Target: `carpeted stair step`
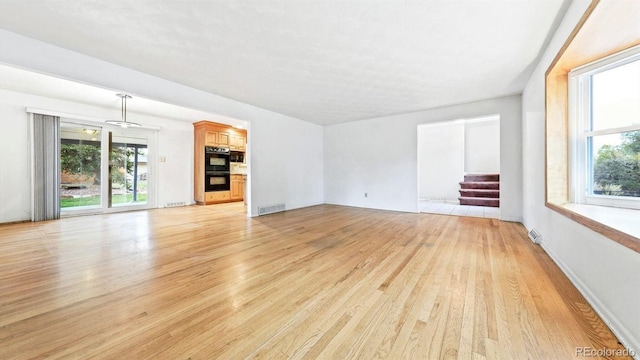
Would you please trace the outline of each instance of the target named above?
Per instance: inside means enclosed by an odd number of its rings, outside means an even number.
[[[461,189],[492,189],[497,190],[501,187],[499,182],[492,181],[490,182],[459,182]]]
[[[460,201],[460,205],[469,205],[480,206],[495,207],[499,207],[499,199],[495,198],[489,198],[467,197],[459,197],[458,200]]]
[[[464,175],[464,181],[467,182],[499,182],[500,180],[500,175],[498,174],[466,174],[468,175]]]
[[[490,198],[499,198],[500,192],[499,190],[491,189],[462,189],[460,190],[459,190],[461,197],[469,197]]]

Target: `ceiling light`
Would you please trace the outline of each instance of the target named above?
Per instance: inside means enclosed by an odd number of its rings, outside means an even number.
[[[136,123],[131,122],[127,122],[126,115],[126,100],[129,98],[133,98],[129,95],[125,94],[117,94],[115,95],[121,98],[121,112],[122,120],[107,120],[106,123],[114,125],[117,125],[123,128],[134,127],[141,127],[141,125]]]

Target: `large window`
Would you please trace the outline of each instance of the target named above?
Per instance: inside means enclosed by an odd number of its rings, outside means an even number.
[[[593,0],[550,65],[545,74],[545,206],[640,254],[640,227],[637,220],[639,215],[637,189],[633,180],[638,174],[637,156],[638,152],[638,91],[637,50],[640,46],[640,33],[637,26],[640,15],[640,2],[610,1]]]
[[[570,144],[570,181],[572,202],[579,203],[640,209],[640,46],[572,70],[570,74],[569,93],[571,130],[574,140]]]

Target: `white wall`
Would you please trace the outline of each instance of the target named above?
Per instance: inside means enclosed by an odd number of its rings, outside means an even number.
[[[590,3],[588,0],[576,0],[570,6],[564,19],[529,81],[523,93],[523,185],[525,190],[523,208],[525,226],[529,229],[534,227],[542,233],[543,239],[542,246],[563,270],[624,344],[640,354],[640,308],[638,302],[640,292],[640,254],[625,247],[545,207],[545,157],[544,132],[545,90],[544,73]]]
[[[28,122],[24,106],[17,103],[6,91],[0,90],[0,223],[29,220],[31,215],[30,170],[28,152]]]
[[[418,125],[418,175],[419,199],[432,200],[458,201],[460,187],[458,182],[463,181],[465,156],[465,124],[459,122],[428,125]]]
[[[414,212],[418,212],[417,137],[417,126],[421,124],[441,122],[453,119],[480,117],[497,114],[500,119],[501,219],[512,221],[522,221],[522,160],[521,141],[522,137],[521,120],[521,97],[517,95],[507,97],[434,109],[406,114],[326,126],[324,130],[324,142],[325,202],[335,204]],[[368,192],[368,197],[364,197],[364,192]]]
[[[500,124],[499,119],[495,120],[479,121],[470,121],[465,124],[464,137],[464,171],[468,174],[500,174]]]
[[[249,214],[254,216],[258,205],[287,202],[287,209],[323,203],[323,148],[322,143],[323,127],[313,124],[152,76],[0,29],[0,42],[2,46],[0,62],[76,81],[188,108],[195,109],[231,118],[250,121],[248,135],[251,148],[248,161],[250,168],[248,176],[250,209]],[[179,179],[172,179],[173,191],[178,186],[186,191],[192,187],[192,181],[185,183]],[[288,181],[273,181],[280,175]],[[183,158],[181,162],[192,163],[191,158]],[[173,172],[164,174],[172,177],[177,175]],[[186,66],[178,62],[175,66]],[[307,164],[308,159],[313,162]]]
[[[252,214],[257,215],[258,206],[273,205],[284,202],[287,210],[324,203],[322,148],[322,127],[314,124],[280,116],[274,116],[270,118],[262,118],[258,121],[252,121],[248,130],[250,151],[249,166],[250,166],[251,207]]]

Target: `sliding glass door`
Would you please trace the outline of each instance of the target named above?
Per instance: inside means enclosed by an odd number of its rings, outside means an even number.
[[[100,127],[88,126],[71,123],[61,122],[60,169],[61,167],[60,202],[61,210],[80,209],[93,209],[100,208],[102,204],[102,131]]]
[[[150,160],[154,146],[155,132],[147,130],[133,129],[122,129],[117,127],[88,125],[62,120],[61,125],[61,149],[60,153],[61,173],[61,197],[60,206],[64,215],[118,211],[149,208],[155,206],[153,193],[154,185],[152,173],[153,165]]]
[[[120,134],[114,134],[112,138],[110,156],[110,167],[111,189],[110,197],[112,206],[125,206],[147,204],[148,176],[148,137],[144,134]]]

